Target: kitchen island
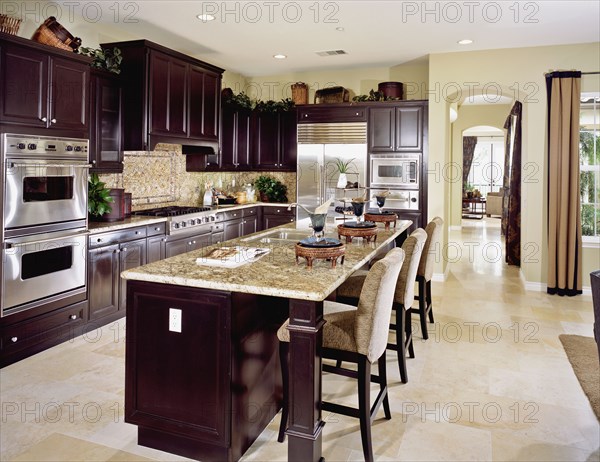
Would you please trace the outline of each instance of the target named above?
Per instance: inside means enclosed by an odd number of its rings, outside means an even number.
[[[323,301],[355,271],[363,266],[377,254],[393,247],[394,240],[410,227],[411,221],[399,221],[394,230],[379,229],[376,242],[366,243],[356,240],[346,245],[345,262],[333,268],[327,260],[315,260],[312,270],[302,261],[296,265],[294,244],[312,231],[299,225],[290,224],[191,252],[126,271],[122,275],[127,281],[125,421],[138,426],[138,444],[201,460],[235,461],[239,459],[281,407],[281,385],[276,330],[290,316],[290,418],[288,432],[288,460],[318,461],[321,456],[321,360]],[[206,256],[216,248],[231,248],[237,246],[266,248],[269,252],[235,268],[196,263],[207,263]]]

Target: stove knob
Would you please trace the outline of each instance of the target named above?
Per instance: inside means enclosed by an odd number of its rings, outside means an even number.
[[[178,229],[180,227],[179,223],[174,223],[172,224],[173,228]]]
[[[196,224],[197,224],[197,220],[195,219],[190,219],[189,222],[190,225],[192,226]]]
[[[210,216],[210,221],[213,222],[216,220],[216,217],[213,215]]]
[[[21,143],[23,142],[19,143],[18,142],[17,147],[19,149],[25,149],[26,147],[25,143]]]
[[[411,202],[415,203],[416,201],[417,203],[417,199],[413,197],[412,199],[411,197]]]
[[[37,145],[34,143],[29,143],[27,147],[30,150],[35,150],[37,149]]]
[[[69,145],[67,145],[66,148],[65,148],[67,152],[69,152],[73,151],[73,146]]]
[[[82,150],[81,146],[75,146],[75,152],[81,152]]]
[[[186,221],[182,221],[181,223],[180,221],[180,226],[182,227],[186,227],[187,224]]]

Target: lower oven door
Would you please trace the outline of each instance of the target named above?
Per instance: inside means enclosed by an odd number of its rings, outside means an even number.
[[[17,159],[11,160],[7,158],[5,167],[4,178],[6,183],[4,201],[4,228],[9,229],[63,222],[67,222],[87,219],[87,212],[88,164],[84,162],[54,160],[50,161]]]
[[[56,232],[11,239],[5,242],[2,251],[3,263],[2,274],[3,279],[2,296],[2,316],[42,304],[48,299],[62,294],[66,296],[75,291],[86,291],[86,277],[87,231],[83,230],[75,233],[71,232]]]

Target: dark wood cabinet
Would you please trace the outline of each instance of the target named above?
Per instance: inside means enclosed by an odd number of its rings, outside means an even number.
[[[211,229],[208,226],[204,231],[197,230],[192,234],[184,236],[169,236],[166,241],[165,248],[166,246],[166,258],[195,250],[211,245],[212,243]]]
[[[138,425],[138,444],[164,450],[198,460],[229,461],[238,460],[271,420],[281,406],[281,372],[279,368],[277,329],[288,315],[287,300],[212,290],[130,281],[126,328],[128,338],[125,407],[125,422]],[[181,332],[169,330],[169,315],[172,309],[181,310]]]
[[[305,123],[349,122],[367,122],[368,105],[365,103],[346,103],[344,104],[324,104],[318,105],[314,104],[297,106],[297,120],[298,124]]]
[[[147,240],[147,254],[146,258],[148,264],[166,258],[166,238],[163,234],[163,236],[159,236],[149,237]]]
[[[126,282],[120,278],[120,272],[146,264],[147,251],[146,244],[146,227],[138,227],[124,230],[91,235],[89,239],[88,264],[88,281],[89,321],[95,321],[102,318],[102,325],[107,317],[111,320],[124,316],[124,312],[126,296]]]
[[[149,69],[149,93],[150,105],[149,124],[150,134],[165,135],[177,137],[186,137],[188,133],[187,128],[188,103],[187,94],[188,63],[154,50],[150,50]]]
[[[233,170],[246,170],[251,168],[251,150],[252,146],[251,141],[251,111],[247,110],[237,110],[228,105],[223,105],[222,111],[221,142],[220,156],[218,166],[220,169]]]
[[[381,106],[371,107],[369,111],[369,152],[423,152],[424,127],[426,123],[425,116],[425,108],[422,102],[403,102],[401,103],[381,103]]]
[[[201,152],[205,155],[212,150],[216,153],[218,149],[220,110],[220,94],[223,69],[195,59],[147,40],[132,41],[102,44],[103,47],[119,47],[123,53],[122,76],[127,102],[124,108],[124,149],[129,150],[152,150],[157,143],[166,143],[183,144],[185,154],[192,155],[197,151]]]
[[[243,221],[242,217],[237,219],[229,220],[224,223],[224,241],[226,241],[237,238],[243,235],[242,233],[243,225]]]
[[[297,131],[296,124],[296,110],[275,113],[265,112],[254,112],[252,120],[253,167],[257,170],[296,170],[297,147],[296,142]]]
[[[91,77],[90,144],[89,156],[93,171],[101,173],[119,173],[123,171],[122,124],[122,88],[121,81],[118,75],[93,69]]]
[[[43,134],[47,129],[49,135],[88,138],[89,131],[90,77],[90,59],[85,57],[10,35],[0,33],[0,85],[2,94],[0,100],[0,125],[7,126],[6,130],[28,133]]]
[[[286,206],[279,207],[269,206],[263,206],[263,212],[262,229],[267,229],[295,221],[295,212],[292,210],[288,211]]]

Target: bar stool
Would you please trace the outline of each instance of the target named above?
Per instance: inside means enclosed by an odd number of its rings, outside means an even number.
[[[432,308],[431,281],[433,273],[433,267],[435,263],[436,250],[440,242],[443,226],[443,219],[439,217],[434,217],[427,225],[425,229],[427,237],[421,256],[416,278],[418,286],[418,296],[414,298],[419,301],[419,308],[411,308],[410,311],[419,314],[422,334],[422,339],[428,339],[427,322],[427,317],[429,317],[429,322],[434,324],[434,318]]]
[[[374,460],[371,436],[371,423],[382,404],[386,419],[391,419],[391,415],[387,391],[386,364],[385,353],[393,299],[393,292],[404,258],[404,251],[400,249],[393,249],[371,268],[365,278],[357,307],[326,301],[324,305],[324,317],[322,358],[340,360],[357,364],[357,371],[327,364],[323,364],[323,371],[358,379],[358,409],[325,401],[322,402],[322,409],[328,411],[359,418],[364,457],[369,462]],[[278,440],[283,443],[289,412],[289,371],[288,365],[290,335],[288,328],[289,318],[280,328],[277,333],[280,343],[280,356],[283,380],[283,407]],[[380,390],[372,407],[370,403],[370,382],[379,384]],[[371,375],[371,363],[378,361],[378,376]]]
[[[418,228],[404,241],[402,248],[405,253],[405,259],[398,277],[394,293],[394,299],[393,310],[397,313],[395,322],[389,324],[389,329],[395,330],[396,338],[396,343],[388,343],[387,348],[397,352],[400,375],[403,383],[408,381],[406,365],[406,356],[407,350],[410,357],[415,358],[412,338],[411,313],[410,309],[414,298],[414,283],[427,235],[423,228]],[[336,296],[340,302],[355,304],[356,294],[360,292],[365,280],[365,272],[358,272],[354,274],[337,289]]]

